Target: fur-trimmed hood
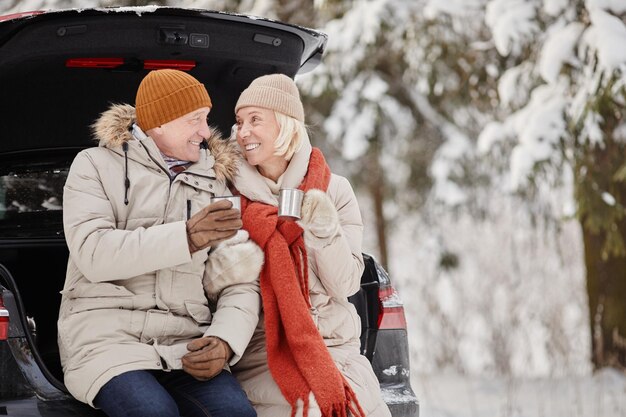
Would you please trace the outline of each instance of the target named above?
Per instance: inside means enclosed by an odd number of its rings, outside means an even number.
[[[128,104],[112,104],[109,109],[102,113],[98,119],[91,126],[94,138],[99,144],[99,146],[106,147],[111,149],[121,147],[123,143],[133,139],[132,128],[136,120],[135,108]],[[209,138],[205,138],[209,151],[215,160],[214,169],[217,179],[222,180],[232,181],[237,172],[239,164],[241,160],[241,153],[237,145],[233,142],[226,140],[216,129],[212,128]]]

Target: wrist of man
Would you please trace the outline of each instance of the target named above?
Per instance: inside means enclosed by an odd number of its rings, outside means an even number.
[[[198,251],[200,249],[194,245],[191,235],[188,230],[187,233],[187,241],[190,254],[192,254]]]
[[[225,362],[230,362],[234,354],[234,353],[228,342],[218,337],[217,338],[221,343],[224,350],[225,358]]]

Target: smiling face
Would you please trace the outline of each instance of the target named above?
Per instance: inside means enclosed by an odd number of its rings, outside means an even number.
[[[263,108],[250,106],[239,109],[236,115],[237,129],[236,139],[243,152],[246,159],[250,165],[256,166],[260,173],[266,177],[275,180],[286,170],[288,163],[284,156],[275,155],[276,150],[275,142],[280,132],[280,127],[275,116],[274,111]]]
[[[207,123],[207,117],[210,111],[210,107],[203,107],[182,116],[146,132],[155,142],[160,151],[167,156],[184,161],[197,162],[200,156],[200,145],[204,139],[210,137],[210,130]]]

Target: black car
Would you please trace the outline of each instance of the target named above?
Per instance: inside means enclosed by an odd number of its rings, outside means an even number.
[[[64,387],[57,345],[57,318],[68,257],[62,226],[62,190],[70,164],[77,152],[93,145],[88,126],[113,102],[133,103],[137,85],[150,69],[175,68],[187,71],[204,83],[216,104],[211,111],[210,123],[228,135],[234,122],[233,108],[240,93],[253,79],[264,74],[278,72],[291,76],[312,70],[320,62],[327,40],[326,35],[317,31],[270,20],[212,11],[153,7],[69,10],[31,13],[0,17],[0,416],[104,416],[100,412],[73,399]],[[418,417],[418,403],[410,385],[407,334],[404,311],[386,273],[371,256],[365,255],[366,265],[360,292],[351,297],[362,319],[362,352],[372,363],[394,417]]]

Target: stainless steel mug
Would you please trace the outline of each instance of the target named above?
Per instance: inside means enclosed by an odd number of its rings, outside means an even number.
[[[301,209],[304,193],[302,190],[290,188],[284,188],[279,191],[278,202],[278,216],[294,219],[301,219]]]
[[[241,201],[240,196],[215,196],[211,198],[211,203],[218,202],[216,201],[223,200],[230,200],[233,206],[231,207],[234,208],[240,211],[241,211]]]

